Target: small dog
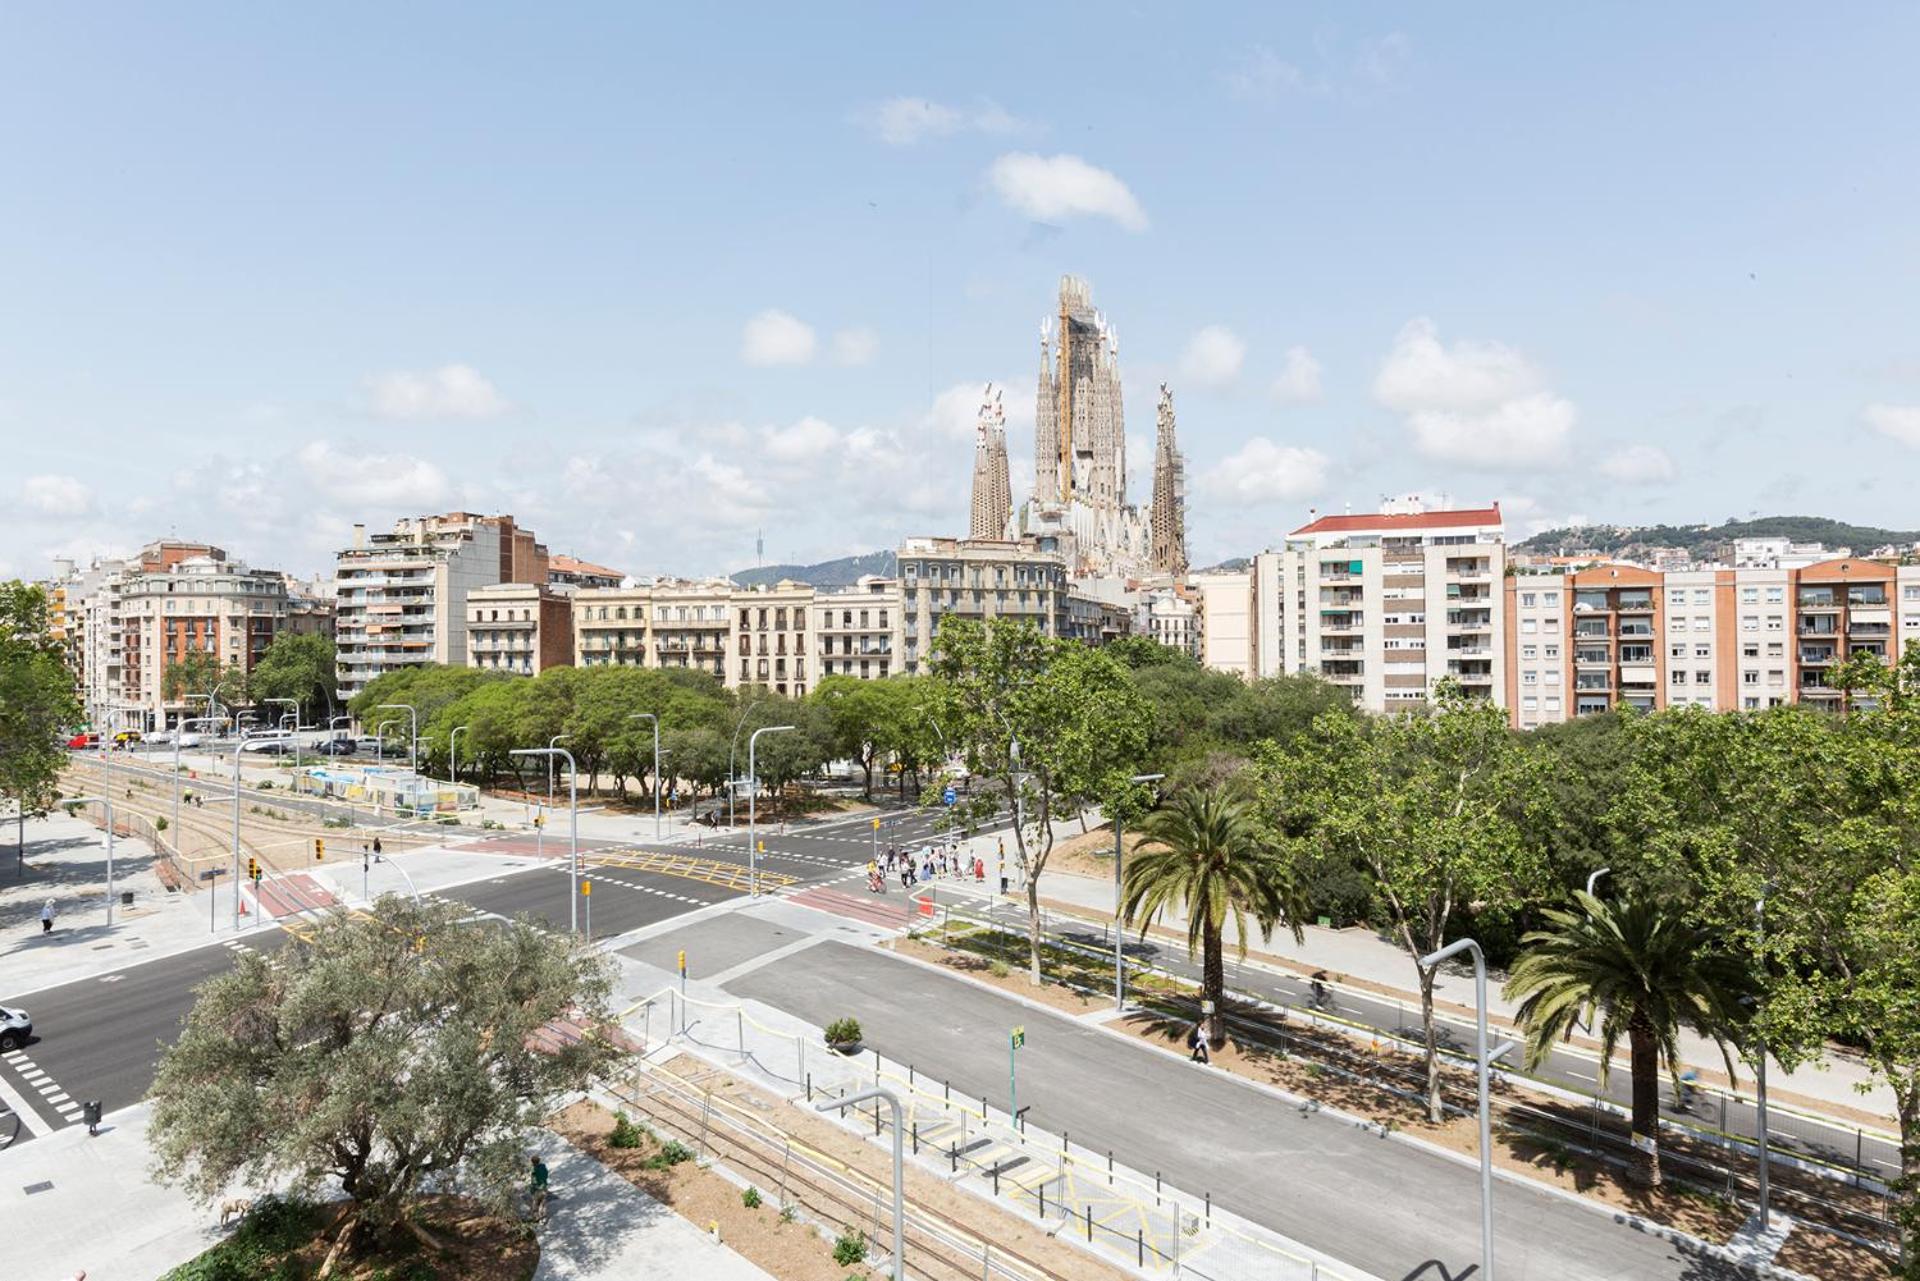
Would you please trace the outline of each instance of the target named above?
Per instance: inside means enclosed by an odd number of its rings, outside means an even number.
[[[251,1197],[234,1197],[223,1202],[220,1208],[220,1225],[223,1229],[232,1220],[243,1219],[250,1210],[253,1202]]]

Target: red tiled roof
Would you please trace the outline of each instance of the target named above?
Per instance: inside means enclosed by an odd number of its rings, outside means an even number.
[[[621,571],[581,560],[570,556],[556,554],[549,556],[549,571],[611,577],[617,579],[625,577]]]
[[[1293,534],[1345,532],[1359,530],[1377,530],[1386,531],[1485,526],[1503,524],[1499,507],[1496,503],[1489,508],[1400,515],[1372,514],[1323,516],[1295,530]]]

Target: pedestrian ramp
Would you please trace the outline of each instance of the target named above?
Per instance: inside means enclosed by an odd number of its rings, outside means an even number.
[[[635,847],[593,852],[582,856],[582,861],[591,866],[670,876],[695,881],[745,893],[758,889],[762,894],[783,891],[797,882],[797,877],[760,869],[756,876],[750,868],[739,863],[671,852],[647,850]]]

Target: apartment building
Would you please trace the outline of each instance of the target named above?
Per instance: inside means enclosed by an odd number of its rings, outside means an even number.
[[[379,675],[406,666],[432,662],[459,666],[467,663],[467,596],[474,590],[502,583],[547,583],[549,554],[530,532],[517,526],[510,515],[488,516],[459,512],[398,520],[390,532],[368,535],[364,526],[355,525],[353,545],[338,554],[335,571],[337,675],[341,697],[352,697]]]
[[[470,590],[467,596],[467,665],[479,669],[534,675],[553,667],[574,665],[574,639],[572,593],[532,583],[504,583]]]
[[[1254,667],[1252,622],[1253,578],[1252,569],[1236,571],[1214,571],[1190,574],[1187,581],[1197,600],[1200,641],[1198,658],[1206,666],[1247,678],[1252,675]]]
[[[583,589],[573,596],[574,647],[580,666],[678,667],[710,672],[728,688],[760,686],[798,698],[811,689],[814,668],[808,661],[808,614],[815,602],[812,587],[787,581],[765,587],[743,587],[723,579],[696,581],[666,579],[626,587]]]
[[[866,575],[849,587],[816,590],[813,604],[816,653],[821,677],[840,675],[872,680],[898,673],[902,628],[901,585],[899,580]]]
[[[915,536],[904,541],[898,553],[902,606],[902,669],[910,674],[920,671],[932,649],[934,637],[942,620],[950,615],[975,619],[1014,618],[1029,621],[1045,635],[1059,637],[1072,631],[1067,599],[1069,591],[1065,556],[1042,540],[981,540]]]
[[[620,586],[626,576],[619,571],[564,555],[554,554],[549,556],[548,569],[548,582],[555,586],[578,588],[612,588]]]
[[[120,579],[119,597],[122,625],[122,722],[144,730],[173,726],[196,711],[182,690],[168,697],[166,671],[197,653],[212,659],[220,669],[238,668],[249,673],[278,634],[287,626],[290,610],[285,576],[275,571],[255,570],[228,558],[220,549],[200,545],[198,554],[180,556],[181,544],[152,544]]]
[[[1415,500],[1403,500],[1376,514],[1319,517],[1291,533],[1283,548],[1256,556],[1252,570],[1252,650],[1256,677],[1311,671],[1345,688],[1358,705],[1381,711],[1425,702],[1441,677],[1452,677],[1471,695],[1499,700],[1504,694],[1506,665],[1503,526],[1499,508],[1430,512]]]
[[[1152,588],[1142,592],[1132,620],[1132,633],[1149,638],[1162,645],[1197,659],[1201,657],[1203,637],[1202,617],[1198,594],[1177,584]]]

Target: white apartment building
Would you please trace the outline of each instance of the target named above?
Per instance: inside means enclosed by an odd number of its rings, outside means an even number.
[[[1200,636],[1199,660],[1206,666],[1247,678],[1252,675],[1254,667],[1252,620],[1253,572],[1248,569],[1239,571],[1216,571],[1190,574],[1187,581],[1198,600]]]
[[[1507,669],[1510,686],[1502,701],[1512,710],[1514,723],[1524,729],[1563,722],[1571,717],[1573,693],[1567,675],[1565,621],[1572,607],[1571,594],[1562,574],[1536,575],[1520,574],[1509,580],[1512,587],[1508,602]]]
[[[1380,711],[1425,702],[1442,676],[1455,678],[1469,694],[1499,700],[1504,692],[1506,667],[1503,523],[1498,507],[1429,513],[1415,500],[1401,500],[1382,513],[1320,517],[1290,534],[1284,549],[1257,555],[1253,569],[1253,628],[1256,677],[1311,671],[1346,689],[1359,706]]]
[[[743,587],[723,579],[698,581],[664,580],[624,587],[583,589],[573,597],[574,647],[580,666],[676,667],[707,671],[731,690],[757,685],[795,698],[805,695],[813,684],[815,668],[808,660],[809,613],[815,602],[811,586],[785,581],[769,587]]]
[[[1132,633],[1149,638],[1162,645],[1198,659],[1201,655],[1203,640],[1202,618],[1197,593],[1191,596],[1174,586],[1161,586],[1142,592],[1134,612]]]
[[[813,597],[814,633],[820,677],[839,675],[874,680],[898,673],[902,642],[901,586],[899,580],[866,575],[849,587],[816,590]]]
[[[391,531],[368,536],[363,525],[354,526],[354,544],[338,554],[335,571],[337,675],[341,698],[353,697],[377,676],[404,666],[428,663],[463,665],[467,662],[468,593],[503,582],[547,583],[547,551],[509,515],[487,516],[457,512],[398,520]]]

